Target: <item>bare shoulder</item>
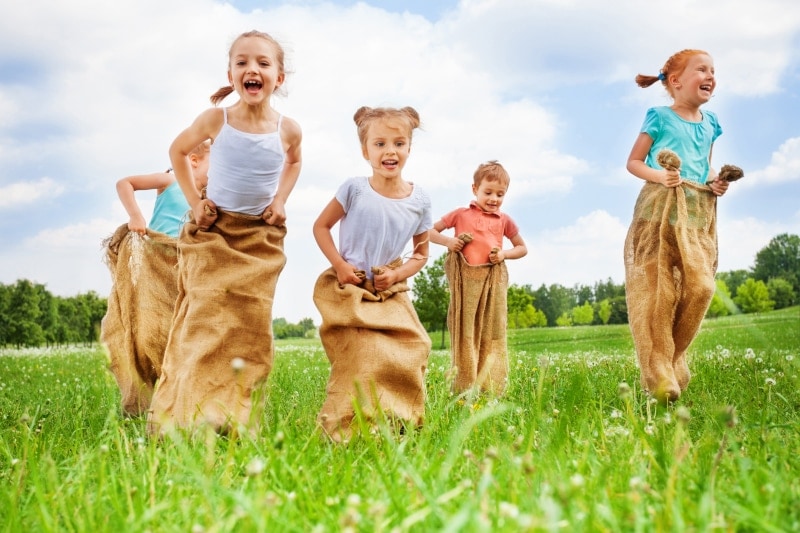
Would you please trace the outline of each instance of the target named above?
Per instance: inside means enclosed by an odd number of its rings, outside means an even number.
[[[281,135],[284,139],[293,144],[300,141],[302,137],[302,131],[298,122],[292,118],[284,116],[281,123]]]

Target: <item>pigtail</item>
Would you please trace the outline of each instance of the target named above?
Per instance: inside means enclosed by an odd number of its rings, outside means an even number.
[[[647,75],[638,74],[635,78],[636,84],[641,88],[645,88],[649,87],[658,81],[664,81],[663,73],[657,76]]]
[[[215,106],[219,104],[226,97],[234,91],[233,87],[229,85],[219,88],[210,98],[211,103]]]
[[[420,125],[420,118],[418,113],[413,107],[407,106],[401,109],[400,111],[407,115],[409,119],[411,124],[412,130],[418,128]]]

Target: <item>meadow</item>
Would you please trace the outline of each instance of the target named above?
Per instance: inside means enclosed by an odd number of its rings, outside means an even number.
[[[158,441],[147,438],[143,419],[120,417],[117,391],[102,349],[0,350],[0,531],[103,532],[404,531],[800,531],[800,308],[707,320],[689,353],[693,380],[677,404],[662,406],[640,391],[628,326],[554,328],[509,331],[510,386],[504,398],[452,396],[448,387],[448,350],[435,349],[429,360],[427,413],[424,427],[399,435],[387,424],[344,445],[331,445],[315,430],[315,417],[323,400],[329,365],[318,340],[279,341],[266,392],[262,431],[255,437],[214,435]],[[441,334],[431,335],[437,348]]]

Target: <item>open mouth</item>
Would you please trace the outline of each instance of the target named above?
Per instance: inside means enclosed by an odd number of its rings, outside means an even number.
[[[392,168],[395,168],[398,164],[396,160],[385,160],[381,162],[384,167]]]
[[[249,92],[258,92],[263,86],[262,82],[255,80],[246,80],[243,85],[245,90]]]
[[[699,88],[704,91],[706,91],[710,92],[712,89],[712,88],[711,84],[701,84]]]

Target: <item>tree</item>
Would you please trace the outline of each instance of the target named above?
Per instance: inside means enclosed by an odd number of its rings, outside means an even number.
[[[444,270],[444,265],[446,254],[443,254],[430,265],[424,268],[414,277],[413,286],[414,299],[413,304],[420,320],[429,332],[439,329],[442,333],[441,340],[441,348],[445,347],[445,334],[450,295]]]
[[[535,308],[533,304],[535,300],[530,285],[518,286],[513,284],[508,287],[507,294],[507,307],[508,329],[521,329],[547,326],[547,321],[546,317],[542,311]]]
[[[607,325],[611,316],[612,312],[611,302],[607,297],[597,304],[597,316],[601,321],[603,325]]]
[[[774,308],[775,302],[769,299],[769,293],[766,284],[760,280],[755,280],[752,278],[748,278],[745,283],[738,288],[734,301],[744,313],[757,313],[771,310]]]
[[[589,301],[585,301],[582,305],[574,307],[572,310],[572,320],[575,325],[590,325],[594,320],[594,309]]]
[[[757,253],[753,270],[753,277],[766,283],[769,279],[780,277],[791,283],[795,296],[800,295],[800,236],[784,233],[773,238],[768,245]]]
[[[38,346],[44,342],[44,333],[38,321],[41,315],[41,310],[39,306],[40,293],[33,283],[23,279],[16,282],[11,291],[8,308],[8,336],[7,341],[17,347],[26,346]]]
[[[743,284],[751,275],[749,271],[742,269],[736,270],[725,272],[718,272],[716,275],[716,279],[723,281],[727,287],[730,295],[735,295],[739,286]]]
[[[780,309],[791,306],[796,300],[796,295],[791,283],[788,281],[780,277],[769,278],[767,283],[767,287],[769,294],[769,298],[775,302],[775,309]]]
[[[572,318],[567,312],[563,312],[560,316],[556,318],[556,325],[559,327],[569,327],[573,325]]]
[[[564,314],[568,314],[575,305],[575,299],[572,290],[557,284],[553,284],[548,287],[543,284],[533,294],[539,308],[543,311],[547,318],[548,325],[557,325],[557,319]]]
[[[720,279],[715,279],[716,290],[705,316],[712,318],[729,315],[735,308],[730,292],[724,280]]]

